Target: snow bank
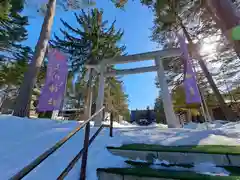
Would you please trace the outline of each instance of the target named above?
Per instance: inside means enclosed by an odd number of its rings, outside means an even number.
[[[140,126],[138,123],[134,122],[131,124],[137,127],[158,127],[167,128],[167,125],[163,124],[158,124],[154,122],[150,124],[147,126]]]
[[[136,123],[137,122],[130,123],[126,121],[122,121],[118,122],[114,121],[113,123],[113,127],[118,128],[134,127],[140,127],[138,128],[144,127],[142,128],[150,127],[154,127],[167,128],[167,125],[163,124],[151,123],[150,125],[146,126],[141,126]],[[103,124],[110,125],[110,121],[104,121]]]
[[[190,122],[184,125],[183,128],[190,129],[204,130],[207,129],[219,128],[223,126],[223,121],[217,120],[218,121],[214,121],[211,123],[207,122],[203,123],[198,123]]]
[[[133,127],[136,126],[126,121],[122,121],[118,122],[114,121],[113,123],[113,127],[117,127],[115,128],[120,127]],[[103,124],[108,125],[110,125],[110,120],[106,120],[108,121],[104,121]]]
[[[240,122],[235,122],[223,124],[218,121],[215,123],[204,123],[200,124],[194,123],[190,123],[184,126],[184,128],[179,128],[169,129],[165,128],[153,127],[136,128],[132,127],[132,130],[125,131],[124,129],[121,133],[122,134],[129,137],[124,141],[124,144],[137,143],[155,144],[166,145],[206,145],[210,144],[215,145],[240,145]]]
[[[211,175],[214,176],[218,175],[219,176],[229,176],[230,173],[226,170],[225,169],[220,167],[216,167],[216,165],[208,162],[204,162],[206,163],[195,164],[194,167],[190,170],[197,172],[201,174]]]
[[[232,123],[228,123],[223,125],[219,128],[217,130],[221,131],[224,135],[229,137],[236,138],[236,137],[240,138],[240,122],[230,122]]]
[[[181,166],[175,166],[167,167],[160,165],[163,164],[169,165],[169,162],[164,160],[163,161],[155,160],[153,165],[151,165],[151,168],[158,169],[172,170],[177,171],[189,171],[196,172],[200,174],[204,174],[208,175],[217,176],[215,175],[222,176],[229,176],[230,173],[226,170],[224,168],[218,167],[216,165],[209,162],[201,163],[192,165],[194,166],[190,168],[179,167]]]

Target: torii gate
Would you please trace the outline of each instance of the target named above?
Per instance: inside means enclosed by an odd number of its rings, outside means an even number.
[[[169,128],[175,128],[180,127],[180,123],[175,114],[173,108],[172,102],[164,72],[164,68],[163,64],[164,58],[181,56],[181,52],[179,48],[171,48],[173,49],[168,49],[137,54],[116,57],[112,59],[107,59],[103,60],[100,64],[96,65],[88,66],[88,68],[94,68],[100,75],[99,80],[98,95],[96,103],[96,110],[99,110],[103,106],[104,102],[104,96],[105,78],[108,77],[119,75],[137,74],[147,72],[152,72],[157,71],[157,75],[158,79],[162,92],[162,96],[163,100],[164,110],[167,122]],[[155,59],[155,66],[141,67],[140,68],[128,69],[109,71],[106,70],[107,65],[123,64],[127,63],[143,61],[148,60],[152,60]],[[99,117],[95,118],[95,126],[100,126],[102,122],[102,113]]]

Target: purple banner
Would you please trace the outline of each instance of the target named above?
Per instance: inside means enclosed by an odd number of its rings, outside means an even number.
[[[62,101],[64,97],[65,88],[68,74],[67,57],[56,49],[52,49],[50,53],[48,55],[48,60],[47,75],[45,84],[41,92],[39,99],[38,107],[37,108],[39,112],[58,110],[61,108]]]
[[[186,102],[187,104],[196,103],[201,103],[201,99],[197,84],[196,79],[196,75],[193,70],[188,51],[188,48],[184,38],[179,36],[180,48],[183,54],[182,56],[184,60],[184,86],[186,98]]]

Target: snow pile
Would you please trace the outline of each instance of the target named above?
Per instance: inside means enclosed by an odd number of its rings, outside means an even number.
[[[168,125],[164,124],[160,124],[154,123],[157,127],[164,128],[168,128]],[[150,126],[151,126],[151,125],[150,124]],[[153,126],[154,126],[154,125],[153,124]]]
[[[228,123],[223,125],[219,128],[217,130],[221,131],[224,135],[229,137],[236,138],[236,137],[240,138],[240,122],[230,122],[232,123]]]
[[[117,128],[122,127],[134,127],[136,126],[126,121],[116,122],[115,120],[113,123],[113,127]],[[110,125],[110,120],[106,120],[108,121],[104,121],[103,124],[106,125]],[[94,121],[90,121],[91,128],[92,127],[93,127],[95,122]],[[85,121],[79,121],[78,122],[82,123]]]
[[[191,170],[198,173],[203,174],[217,176],[215,175],[222,176],[228,176],[231,174],[228,171],[223,168],[219,167],[216,167],[216,165],[212,163],[208,162],[204,163],[195,164],[194,166]]]
[[[169,167],[170,163],[169,162],[165,160],[161,160],[155,159],[150,167],[154,169],[172,170],[177,171],[189,171],[196,172],[200,174],[204,174],[208,175],[217,176],[215,175],[222,176],[229,176],[230,174],[228,171],[223,168],[219,167],[218,168],[215,164],[208,162],[196,164],[193,164],[193,167],[188,167],[190,168],[178,166],[170,166]],[[135,162],[146,163],[148,162],[143,160],[137,159],[136,158]],[[163,165],[168,165],[166,166]]]
[[[154,127],[167,128],[167,125],[163,124],[151,123],[150,125],[146,126],[141,126],[136,123],[137,122],[130,123],[126,121],[122,121],[118,122],[114,121],[113,123],[113,127],[118,128],[134,127],[140,127],[138,128],[144,127],[142,128],[150,127]],[[108,120],[109,121],[104,121],[103,124],[108,125],[110,125],[110,121]]]
[[[113,127],[117,127],[115,128],[120,127],[133,127],[136,126],[126,121],[122,121],[118,122],[114,121],[113,123]],[[108,121],[104,121],[103,124],[108,125],[110,125],[110,120],[106,120]]]
[[[202,123],[198,123],[190,122],[186,124],[184,124],[183,128],[190,129],[204,130],[208,129],[219,128],[223,126],[223,125],[222,121],[213,121],[212,123],[208,122]]]
[[[229,122],[221,120],[216,120],[210,123],[209,122],[203,123],[192,123],[192,122],[185,125],[184,124],[184,129],[188,129],[200,131],[203,133],[206,132],[210,133],[210,135],[212,138],[217,140],[217,139],[219,135],[223,136],[222,139],[222,141],[225,137],[225,139],[230,138],[237,139],[239,143],[240,135],[240,122]]]
[[[168,145],[206,145],[210,144],[215,145],[240,145],[240,122],[229,123],[225,124],[221,124],[217,122],[216,124],[212,123],[201,123],[203,124],[190,123],[182,128],[169,129],[165,128],[159,128],[159,126],[155,127],[143,127],[145,128],[133,127],[127,131],[123,130],[120,134],[129,137],[124,140],[124,144],[137,143],[153,144]]]
[[[155,127],[166,128],[169,127],[165,124],[160,124],[153,122],[147,126],[143,126],[138,124],[139,123],[133,122],[132,125],[134,125],[136,127],[145,127],[143,128],[150,127]]]
[[[163,161],[157,160],[155,160],[153,164],[152,166],[151,164],[151,168],[158,169],[172,170],[177,171],[189,171],[196,172],[200,174],[203,174],[215,176],[217,175],[220,176],[228,176],[231,174],[228,171],[223,168],[219,167],[218,168],[215,164],[208,162],[196,164],[192,165],[194,166],[190,168],[187,168],[179,166],[169,166],[171,167],[162,166],[161,164],[169,165],[169,162],[164,160]]]
[[[93,127],[95,123],[94,121],[90,121],[90,126]],[[84,121],[77,121],[80,123],[84,123]]]

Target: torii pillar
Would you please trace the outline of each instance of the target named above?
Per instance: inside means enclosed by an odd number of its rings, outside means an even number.
[[[178,121],[173,109],[172,101],[171,96],[169,91],[168,86],[164,72],[164,69],[161,58],[160,57],[156,57],[155,59],[155,63],[157,67],[157,71],[158,79],[160,86],[161,89],[163,102],[164,110],[167,122],[169,128],[176,128],[180,127],[180,122]]]
[[[97,111],[103,107],[104,101],[104,95],[105,83],[105,79],[104,75],[105,71],[105,66],[106,65],[102,64],[100,66],[100,72],[99,81],[98,92],[96,104],[96,111]],[[94,118],[95,124],[94,122],[94,126],[101,126],[103,117],[103,113],[99,113],[99,115],[98,115]]]

